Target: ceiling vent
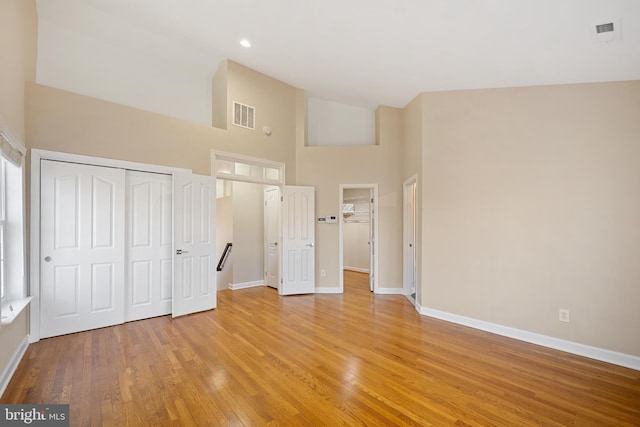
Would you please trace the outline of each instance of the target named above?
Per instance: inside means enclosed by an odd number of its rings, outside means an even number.
[[[233,102],[233,124],[237,126],[253,130],[255,130],[255,108],[251,106],[247,105],[234,101]]]
[[[621,39],[620,26],[620,21],[618,18],[617,20],[605,21],[597,23],[592,26],[592,37],[594,42],[599,43],[605,43],[615,41]]]

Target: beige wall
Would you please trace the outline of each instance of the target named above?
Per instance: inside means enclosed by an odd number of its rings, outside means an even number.
[[[194,173],[210,174],[210,149],[232,152],[285,163],[287,172],[295,170],[295,127],[295,88],[228,61],[229,101],[240,100],[256,107],[258,127],[255,132],[230,125],[228,130],[220,129],[104,101],[32,83],[27,85],[26,114],[28,118],[27,129],[27,144],[29,148],[34,148],[192,169]],[[264,124],[269,124],[274,132],[268,138],[261,130]]]
[[[295,155],[296,143],[297,89],[291,86],[231,61],[227,61],[228,96],[227,135],[233,142],[232,152],[242,154],[248,154],[265,159],[278,161],[286,163],[286,183],[291,184],[295,183],[296,169],[296,160]],[[234,101],[253,106],[255,110],[255,131],[245,129],[232,124],[233,118],[232,103]],[[271,135],[267,136],[263,131],[264,126],[270,127]]]
[[[0,50],[2,67],[0,65],[0,115],[16,136],[24,142],[25,138],[24,91],[24,81],[35,79],[35,65],[37,30],[37,17],[34,0],[3,0],[0,4]]]
[[[24,142],[25,138],[25,96],[24,92],[25,80],[33,80],[35,76],[36,42],[37,36],[37,17],[34,0],[1,0],[0,5],[0,56],[2,64],[0,68],[0,126],[11,131],[15,135]],[[29,309],[27,308],[9,325],[0,327],[0,373],[4,372],[19,345],[28,334]]]
[[[233,284],[239,284],[250,282],[263,281],[264,277],[264,201],[263,185],[258,184],[234,182],[232,195],[233,211],[233,255],[234,259],[233,270]]]
[[[423,105],[422,96],[418,96],[403,109],[402,114],[402,171],[401,178],[403,183],[408,180],[415,177],[417,186],[416,197],[416,218],[422,218],[422,209],[420,192],[422,175],[423,128]],[[416,275],[415,279],[416,285],[416,301],[420,301],[422,290],[420,285],[422,274],[422,264],[421,259],[422,247],[420,243],[422,240],[422,224],[420,220],[417,220],[415,233],[416,237],[415,249],[416,267]],[[404,223],[402,231],[404,237]],[[404,221],[404,210],[402,220]]]
[[[14,354],[24,339],[28,336],[29,330],[29,310],[24,310],[15,318],[11,324],[0,328],[0,374],[2,374],[12,361]]]
[[[640,216],[640,81],[628,82],[428,93],[423,94],[422,213],[422,306],[632,355],[640,356],[640,311],[637,306],[640,299],[640,228],[637,223]],[[559,307],[571,310],[571,323],[558,322]]]
[[[379,123],[378,146],[325,147],[312,147],[304,146],[304,138],[298,134],[296,155],[297,174],[296,185],[313,185],[316,189],[316,216],[338,215],[340,211],[339,198],[339,184],[378,184],[379,197],[379,288],[400,288],[402,284],[402,187],[400,178],[402,125],[401,110],[389,107],[380,107],[376,112]],[[339,236],[337,224],[316,224],[316,285],[320,287],[336,287],[339,283]],[[318,277],[321,269],[326,270],[326,277]]]
[[[216,242],[216,266],[220,259],[228,242],[233,243],[233,203],[232,196],[218,197],[216,203],[216,228],[215,232]],[[223,270],[217,273],[217,290],[228,289],[230,284],[233,283],[233,247],[228,255]]]
[[[212,81],[212,126],[222,129],[227,129],[228,106],[227,87],[227,67],[228,61],[225,60],[220,63]]]

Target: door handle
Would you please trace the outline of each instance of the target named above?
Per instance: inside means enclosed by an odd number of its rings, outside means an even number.
[[[309,243],[304,246],[310,247],[314,247],[314,244],[313,243]]]
[[[53,259],[49,256],[45,256],[47,257],[44,257],[44,261],[47,262],[51,262],[52,260]]]
[[[190,252],[188,251],[184,251],[181,249],[177,249],[176,252],[177,255],[180,255],[185,254]]]

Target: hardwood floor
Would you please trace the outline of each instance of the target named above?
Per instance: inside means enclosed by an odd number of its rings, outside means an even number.
[[[274,289],[264,287],[218,292],[218,309],[181,318],[160,317],[112,327],[47,339],[31,345],[0,402],[5,403],[70,403],[71,426],[266,425],[314,426],[319,425],[455,425],[526,426],[530,425],[613,426],[640,426],[640,372],[544,348],[419,315],[405,297],[394,295],[375,295],[369,292],[365,274],[348,273],[343,296],[326,294],[280,297]]]

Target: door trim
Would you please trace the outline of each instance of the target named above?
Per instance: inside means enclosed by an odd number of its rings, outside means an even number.
[[[30,180],[30,237],[29,294],[32,298],[30,310],[30,320],[29,343],[40,341],[40,261],[41,257],[40,250],[40,164],[41,160],[49,160],[125,169],[136,170],[145,172],[169,174],[176,172],[191,173],[190,169],[185,169],[104,158],[36,149],[31,149]]]
[[[418,178],[416,174],[403,182],[403,293],[417,308],[420,295],[419,276],[419,223],[418,206],[419,202],[418,187]],[[411,218],[411,214],[409,210],[411,203],[409,199],[409,188],[415,184],[415,190],[413,206],[413,214],[415,223],[413,231],[414,235],[413,242],[413,249],[415,261],[413,277],[416,287],[415,292],[416,294],[415,299],[410,296],[409,270],[409,251],[408,247],[410,239],[410,229],[409,222]]]
[[[276,186],[269,186],[263,188],[264,209],[263,214],[264,233],[263,256],[263,263],[265,272],[264,277],[264,285],[269,286],[267,278],[268,278],[269,246],[269,242],[267,238],[269,224],[268,223],[269,219],[267,211],[267,192],[277,190],[278,204],[278,211],[276,216],[277,226],[276,236],[277,238],[276,242],[277,249],[276,249],[278,260],[278,271],[275,289],[279,288],[280,279],[282,278],[281,270],[282,264],[282,256],[281,252],[282,248],[282,204],[283,196],[282,187]]]
[[[373,201],[372,207],[374,220],[373,228],[373,245],[370,245],[370,251],[374,249],[373,260],[373,265],[370,265],[370,270],[369,274],[373,276],[373,293],[379,293],[378,283],[379,245],[380,247],[379,235],[378,184],[339,184],[339,191],[338,219],[339,229],[339,284],[338,293],[344,293],[344,238],[343,234],[342,207],[344,203],[344,189],[370,189],[372,193]]]

